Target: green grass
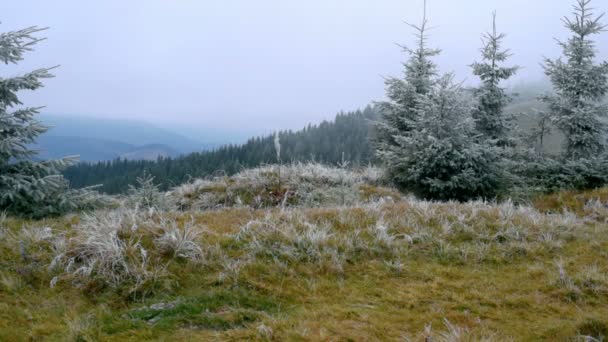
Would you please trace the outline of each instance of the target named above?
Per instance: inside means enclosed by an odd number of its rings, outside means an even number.
[[[22,227],[52,227],[55,236],[78,237],[76,216],[34,223],[10,218],[4,220],[0,246],[0,341],[48,340],[52,341],[227,340],[365,341],[376,340],[422,340],[431,335],[442,342],[442,334],[462,336],[458,340],[571,341],[582,335],[606,338],[608,329],[608,225],[601,215],[590,216],[578,203],[598,198],[605,204],[604,190],[578,195],[562,194],[561,200],[539,199],[535,204],[543,213],[506,205],[464,204],[435,204],[406,200],[399,202],[355,207],[281,210],[226,209],[213,211],[160,214],[183,225],[188,222],[201,231],[196,240],[204,252],[201,260],[175,259],[154,251],[157,216],[142,218],[130,236],[140,235],[150,255],[150,268],[162,274],[133,295],[131,282],[114,288],[97,278],[91,282],[48,268],[56,251],[50,242],[26,243],[26,260],[22,257],[18,241],[26,239]],[[552,216],[564,205],[569,205],[578,216]],[[48,285],[56,275],[61,279],[54,288]],[[246,235],[242,228],[252,221],[251,229]]]

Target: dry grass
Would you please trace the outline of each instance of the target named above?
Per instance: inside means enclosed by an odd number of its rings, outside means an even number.
[[[587,195],[582,211],[538,209],[508,203],[432,203],[409,198],[393,200],[359,200],[348,205],[304,207],[303,203],[264,209],[245,205],[202,211],[168,211],[120,209],[39,222],[25,222],[10,218],[0,218],[0,340],[147,340],[151,339],[200,340],[383,340],[408,341],[601,340],[608,335],[608,226],[604,218],[605,199],[596,195],[604,190]],[[367,192],[391,193],[354,179],[347,184],[367,187]],[[263,184],[264,176],[254,172],[241,177]],[[247,182],[238,178],[225,180],[228,189],[231,182]],[[326,185],[336,178],[322,176]]]
[[[176,188],[169,193],[169,197],[176,203],[178,208],[189,210],[199,210],[246,206],[256,208],[279,207],[313,207],[337,205],[351,205],[386,198],[398,199],[402,197],[395,191],[369,186],[378,182],[382,174],[380,169],[372,167],[354,171],[335,167],[330,167],[315,163],[294,163],[283,165],[271,165],[245,170],[231,177],[218,177],[210,179],[200,179]]]
[[[540,196],[534,200],[533,205],[540,211],[546,213],[560,213],[565,211],[574,213],[581,217],[588,217],[594,220],[608,222],[608,188],[602,188],[592,191],[583,192],[577,191],[571,191],[558,193],[544,196]]]

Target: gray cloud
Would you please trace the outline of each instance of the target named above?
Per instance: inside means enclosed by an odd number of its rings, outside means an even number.
[[[211,1],[181,0],[114,0],[94,1],[58,0],[50,1],[18,0],[3,4],[0,30],[10,30],[32,25],[49,26],[48,39],[22,65],[4,68],[9,75],[35,67],[61,64],[56,77],[41,91],[23,96],[31,105],[46,104],[48,112],[142,119],[157,123],[174,122],[200,126],[257,131],[281,128],[295,128],[331,117],[338,111],[358,108],[383,97],[384,89],[382,76],[399,75],[404,57],[395,43],[408,44],[414,39],[404,21],[417,23],[420,19],[422,0],[233,0]],[[556,57],[560,52],[553,38],[567,37],[559,18],[570,13],[572,0],[429,0],[429,18],[434,27],[429,44],[443,49],[443,53],[437,60],[443,71],[455,71],[458,77],[470,83],[476,82],[467,66],[477,58],[481,33],[491,28],[491,11],[497,10],[499,29],[507,33],[506,43],[513,53],[512,62],[523,67],[517,80],[536,80],[542,77],[541,56]],[[608,36],[607,32],[597,41],[602,57],[607,58]],[[608,11],[605,1],[595,0],[597,11]]]

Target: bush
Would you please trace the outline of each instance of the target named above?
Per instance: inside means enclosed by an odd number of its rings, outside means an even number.
[[[575,160],[562,160],[544,156],[531,155],[521,156],[520,161],[513,171],[513,173],[518,175],[530,192],[545,193],[551,193],[566,190],[591,190],[599,188],[608,184],[608,156],[604,155],[596,158],[581,159]]]

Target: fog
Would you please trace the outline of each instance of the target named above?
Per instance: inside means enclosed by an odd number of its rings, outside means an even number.
[[[406,58],[396,43],[407,45],[414,41],[406,22],[419,23],[422,11],[422,0],[233,0],[211,1],[189,0],[118,0],[90,1],[62,0],[46,1],[2,1],[0,30],[7,31],[34,25],[51,27],[43,34],[48,38],[18,66],[4,67],[3,77],[43,66],[62,65],[43,90],[22,96],[28,105],[47,105],[45,112],[143,120],[161,125],[188,126],[191,130],[201,127],[250,132],[299,127],[333,117],[338,111],[355,109],[384,97],[383,77],[402,74],[401,64]],[[504,44],[514,53],[511,62],[523,68],[512,83],[542,80],[542,57],[557,57],[561,51],[554,39],[568,37],[559,18],[570,14],[573,0],[429,0],[428,14],[432,27],[430,45],[443,49],[442,55],[435,60],[444,72],[454,71],[459,79],[468,84],[477,82],[467,66],[479,57],[480,35],[491,28],[491,12],[497,10],[499,30],[508,34]],[[608,32],[597,40],[601,58],[608,59]],[[594,0],[597,12],[608,11],[608,2],[601,0]]]

